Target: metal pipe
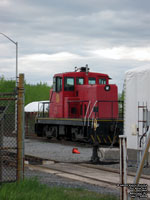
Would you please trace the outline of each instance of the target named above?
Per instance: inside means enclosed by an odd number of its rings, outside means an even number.
[[[9,37],[5,34],[1,32],[0,33],[2,35],[14,44],[16,45],[16,92],[17,93],[18,81],[17,78],[18,80],[18,42],[16,42]],[[15,132],[17,132],[17,102],[18,101],[16,100],[15,104]],[[17,98],[17,94],[16,95],[16,99],[18,99]]]
[[[127,200],[128,195],[127,192],[127,186],[126,188],[127,182],[127,140],[126,136],[122,135],[119,136],[120,142],[120,185],[121,183],[120,192],[120,199],[123,200]]]
[[[0,34],[4,36],[5,37],[14,44],[16,45],[16,87],[17,85],[18,71],[18,42],[16,42],[9,37],[5,34],[1,32],[0,33]]]
[[[84,126],[85,126],[87,114],[91,103],[91,101],[89,101],[88,105],[84,119]]]
[[[88,117],[88,127],[89,125],[89,118],[90,118],[93,111],[94,107],[98,101],[96,100],[94,104]]]

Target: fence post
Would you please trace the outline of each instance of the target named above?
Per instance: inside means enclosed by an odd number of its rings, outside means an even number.
[[[127,140],[126,136],[122,135],[119,136],[120,142],[120,185],[121,183],[120,192],[120,200],[127,200],[128,196],[127,191],[127,186],[125,186],[127,183]]]
[[[23,179],[24,175],[24,74],[19,74],[19,78],[18,91],[18,110],[17,108],[18,114],[18,118],[17,116],[18,121],[17,124],[18,122],[17,128],[18,126],[17,134],[18,138],[17,136],[18,155],[18,159],[17,174],[17,179],[18,181]]]
[[[2,183],[2,161],[3,163],[2,158],[2,153],[3,139],[3,117],[0,121],[0,183]]]

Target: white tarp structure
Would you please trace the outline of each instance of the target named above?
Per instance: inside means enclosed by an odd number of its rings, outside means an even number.
[[[124,100],[125,106],[124,126],[124,133],[127,137],[127,147],[130,149],[137,149],[139,140],[137,136],[137,127],[141,126],[142,122],[138,122],[140,118],[142,121],[143,116],[141,112],[143,108],[146,104],[149,111],[150,111],[150,66],[144,66],[142,67],[137,68],[127,71],[125,74],[124,90],[125,92],[125,102]],[[142,106],[142,108],[138,108],[138,106]],[[142,127],[139,128],[142,129]]]
[[[36,112],[41,111],[42,112],[44,108],[44,112],[47,111],[48,111],[49,103],[48,105],[49,101],[48,100],[46,101],[38,101],[32,102],[26,105],[25,108],[25,112]],[[45,105],[43,109],[43,102]]]

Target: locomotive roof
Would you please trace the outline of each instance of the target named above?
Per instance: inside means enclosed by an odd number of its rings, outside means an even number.
[[[66,75],[67,76],[77,76],[75,75],[80,76],[85,75],[87,73],[89,77],[90,75],[90,77],[93,76],[99,76],[108,77],[110,80],[110,77],[106,74],[94,72],[64,72],[65,73],[60,73],[53,75],[56,76],[61,76],[62,77]]]

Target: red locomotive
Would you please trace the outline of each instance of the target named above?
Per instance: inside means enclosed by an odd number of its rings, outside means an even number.
[[[118,92],[116,84],[109,84],[110,77],[106,74],[91,72],[90,73],[87,64],[86,67],[75,68],[75,72],[69,72],[65,73],[55,74],[53,80],[53,89],[50,90],[50,94],[49,111],[48,117],[45,117],[43,113],[40,112],[35,124],[36,132],[38,136],[45,136],[49,138],[56,137],[58,138],[63,137],[70,139],[91,141],[106,144],[114,143],[114,138],[117,142],[117,138],[119,134],[122,134],[122,128],[123,122],[122,115],[120,119],[119,111],[123,109],[123,105],[122,107],[119,106],[118,97]]]

